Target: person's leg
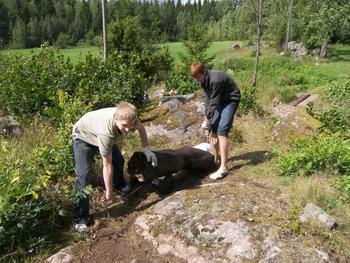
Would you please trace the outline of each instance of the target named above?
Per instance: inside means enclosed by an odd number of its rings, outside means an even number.
[[[78,193],[81,192],[85,188],[90,177],[90,174],[92,170],[93,157],[97,151],[97,147],[96,147],[78,139],[73,140],[73,146],[74,156],[76,167],[76,177],[75,188]],[[74,205],[75,209],[74,213],[74,217],[73,219],[75,223],[79,223],[83,221],[87,223],[91,220],[89,212],[89,196],[84,197],[80,197],[78,201]]]
[[[229,142],[227,137],[226,136],[218,135],[219,144],[220,150],[221,163],[220,164],[220,169],[224,171],[227,171],[228,154],[228,150]]]
[[[112,159],[114,176],[113,177],[113,181],[114,187],[120,190],[122,190],[126,185],[126,183],[124,177],[124,166],[125,160],[123,156],[120,151],[116,145],[114,145],[112,149]]]
[[[218,157],[219,151],[219,142],[217,134],[214,134],[212,133],[210,138],[211,152],[214,156],[214,160],[216,163],[219,159],[219,155]]]
[[[220,150],[221,160],[220,168],[214,173],[210,175],[211,180],[212,179],[219,179],[224,177],[228,173],[227,169],[228,155],[228,148],[229,144],[228,137],[229,132],[232,126],[234,115],[237,109],[238,105],[237,103],[229,103],[231,104],[223,105],[221,108],[220,116],[218,125],[217,130],[218,137]]]

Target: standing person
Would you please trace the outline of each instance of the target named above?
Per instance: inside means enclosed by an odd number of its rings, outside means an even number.
[[[105,196],[107,200],[113,200],[114,196],[113,191],[113,187],[124,192],[128,192],[129,190],[123,176],[124,158],[115,143],[117,138],[130,131],[137,130],[144,148],[143,152],[146,156],[148,161],[151,161],[153,166],[157,166],[157,159],[155,155],[148,147],[148,139],[144,125],[139,120],[137,116],[137,110],[135,106],[126,102],[121,102],[115,107],[101,109],[93,111],[87,113],[76,122],[72,130],[74,156],[76,167],[76,182],[75,186],[78,193],[84,189],[91,174],[94,155],[99,152],[102,157],[103,167],[103,176],[105,188]],[[87,230],[87,226],[91,221],[89,210],[89,197],[81,198],[75,205],[74,226],[77,231],[82,232]]]
[[[224,72],[209,70],[200,62],[194,62],[190,68],[190,75],[200,84],[204,91],[205,95],[205,116],[201,127],[207,129],[211,129],[211,138],[212,152],[217,160],[218,153],[220,153],[220,166],[218,170],[210,175],[210,178],[214,180],[222,178],[228,174],[227,161],[228,163],[228,146],[229,142],[227,137],[232,126],[233,120],[240,101],[240,91],[233,78]]]

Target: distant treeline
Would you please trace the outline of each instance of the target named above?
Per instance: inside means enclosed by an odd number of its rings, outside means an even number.
[[[315,1],[301,0],[224,0],[220,1],[206,0],[189,1],[185,4],[178,0],[157,1],[111,0],[106,3],[108,24],[123,20],[131,17],[135,18],[142,29],[142,38],[150,43],[187,40],[189,29],[195,17],[200,18],[204,25],[211,40],[224,40],[237,39],[254,41],[258,2],[262,1],[262,21],[263,39],[273,41],[278,48],[284,42],[289,12],[292,3],[290,39],[303,41],[309,48],[321,47],[326,42],[350,43],[350,5],[347,0],[321,0]],[[101,45],[102,18],[101,11],[101,0],[0,0],[0,48],[22,48],[37,47],[45,41],[57,46],[62,47],[84,43],[95,45]]]

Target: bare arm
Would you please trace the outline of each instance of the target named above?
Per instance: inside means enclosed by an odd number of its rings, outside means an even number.
[[[142,146],[143,148],[148,147],[149,143],[148,144],[148,139],[146,131],[144,125],[140,122],[142,121],[138,121],[138,122],[135,127],[135,128],[138,132],[141,140]]]
[[[106,199],[108,200],[112,200],[113,198],[113,170],[112,155],[108,155],[110,156],[102,156],[103,162],[103,177],[106,190]]]

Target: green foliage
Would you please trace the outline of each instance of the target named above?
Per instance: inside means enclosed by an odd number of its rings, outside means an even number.
[[[342,191],[343,192],[347,195],[348,198],[350,198],[350,176],[348,175],[343,175],[345,176],[341,176],[337,182],[336,186],[338,190]]]
[[[249,86],[247,87],[242,87],[241,90],[241,98],[240,103],[237,114],[240,115],[245,115],[251,112],[261,116],[264,115],[264,112],[260,105],[257,103],[256,90],[254,87]]]
[[[72,42],[68,34],[65,34],[61,32],[58,37],[56,41],[55,42],[55,46],[59,48],[63,49],[69,46],[70,45],[72,45]]]
[[[159,48],[152,54],[146,52],[143,59],[140,54],[113,53],[107,61],[103,61],[101,58],[88,55],[74,66],[69,60],[65,60],[62,54],[56,50],[45,46],[36,53],[21,57],[17,56],[13,57],[5,56],[0,58],[0,107],[13,115],[25,119],[35,114],[39,114],[55,122],[57,114],[53,113],[58,107],[57,91],[61,90],[69,95],[75,95],[85,102],[98,99],[97,107],[101,107],[114,105],[118,102],[124,100],[138,104],[142,102],[145,92],[150,86],[154,77],[165,72],[170,68],[171,60],[167,50]]]
[[[292,144],[289,152],[285,152],[281,150],[278,154],[276,165],[277,167],[283,175],[299,174],[300,175],[309,175],[317,171],[330,170],[342,175],[349,175],[350,171],[350,140],[344,138],[338,134],[330,134],[332,135],[315,136],[299,139]]]
[[[39,249],[50,244],[50,237],[60,226],[59,222],[63,211],[61,201],[62,196],[74,192],[66,186],[67,175],[73,173],[74,169],[73,157],[71,143],[71,132],[73,123],[85,112],[91,110],[94,105],[84,103],[78,99],[69,96],[60,90],[57,95],[59,101],[60,113],[59,125],[56,132],[48,128],[45,132],[51,134],[48,141],[42,141],[40,145],[33,145],[31,151],[19,157],[14,151],[10,149],[8,142],[2,141],[1,148],[2,153],[0,160],[0,189],[1,193],[0,200],[0,226],[2,230],[0,234],[1,255],[9,253],[14,250],[23,251],[24,254],[29,251],[34,251],[38,252]],[[89,189],[87,188],[84,193],[88,193]]]
[[[15,116],[27,117],[35,113],[42,112],[44,108],[53,106],[53,101],[58,88],[70,89],[74,87],[68,87],[69,83],[68,78],[73,69],[72,64],[64,59],[63,55],[53,49],[43,46],[39,51],[28,56],[5,56],[0,59],[0,104],[2,109]]]
[[[179,69],[174,71],[175,72],[170,73],[166,79],[165,84],[168,91],[172,90],[176,90],[178,94],[187,94],[192,93],[200,89],[201,88],[199,84],[192,78],[188,71],[185,67],[183,67]]]
[[[343,81],[333,82],[329,85],[326,91],[326,95],[330,98],[336,100],[336,102],[342,101],[350,98],[350,78],[348,79]]]
[[[203,25],[203,20],[198,16],[195,18],[193,23],[189,30],[189,40],[184,42],[183,44],[186,50],[186,54],[181,54],[180,56],[185,67],[189,67],[192,63],[197,61],[201,62],[209,68],[211,67],[211,62],[215,56],[208,57],[207,52],[208,48],[213,44],[209,39],[206,32],[206,28]]]
[[[219,69],[226,71],[228,69],[229,69],[235,72],[247,71],[252,70],[252,69],[254,66],[254,61],[251,59],[246,58],[234,57],[235,58],[231,58],[227,59],[219,65]]]

